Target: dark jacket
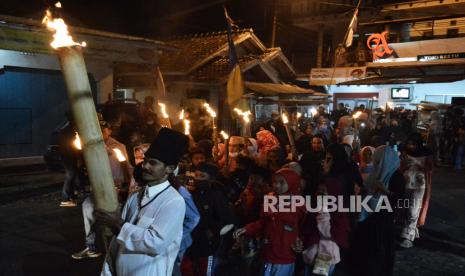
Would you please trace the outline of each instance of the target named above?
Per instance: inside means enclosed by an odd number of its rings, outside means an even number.
[[[211,183],[202,183],[198,184],[192,194],[193,200],[200,214],[200,221],[199,223],[192,233],[193,242],[187,253],[190,256],[196,258],[216,255],[220,245],[220,229],[226,225],[235,223],[235,219],[231,207],[222,191],[215,182]]]

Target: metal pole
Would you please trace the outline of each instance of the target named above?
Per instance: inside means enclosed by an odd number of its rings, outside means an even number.
[[[109,212],[117,211],[118,201],[111,171],[107,151],[106,151],[92,95],[86,68],[80,45],[79,46],[59,47],[57,51],[68,92],[68,96],[80,138],[83,146],[83,154],[88,173],[91,186],[97,208]]]

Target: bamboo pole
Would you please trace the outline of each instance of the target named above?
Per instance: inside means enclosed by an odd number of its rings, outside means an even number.
[[[118,202],[110,167],[108,155],[105,147],[93,100],[85,63],[80,46],[71,46],[69,47],[59,47],[57,51],[68,92],[68,96],[80,138],[82,143],[84,159],[88,173],[91,186],[97,208],[109,212],[113,212],[117,210]]]

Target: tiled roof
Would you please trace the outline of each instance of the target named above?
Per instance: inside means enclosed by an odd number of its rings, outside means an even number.
[[[181,72],[185,73],[197,63],[207,58],[219,50],[223,46],[227,44],[227,32],[215,32],[211,33],[200,34],[167,40],[168,44],[181,49],[180,51],[173,53],[165,53],[161,55],[160,54],[159,63],[162,72]],[[252,33],[253,29],[241,29],[233,32],[233,39],[237,39],[241,35],[247,33]]]

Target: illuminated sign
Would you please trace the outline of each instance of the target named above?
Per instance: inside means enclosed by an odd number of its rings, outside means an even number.
[[[372,34],[367,40],[367,47],[372,51],[373,55],[373,61],[375,61],[383,57],[387,54],[388,55],[390,55],[395,51],[389,47],[386,37],[389,31],[385,31],[380,34]]]
[[[450,59],[465,58],[465,53],[449,53],[447,54],[441,54],[423,55],[418,55],[417,58],[418,61],[430,61],[439,60]]]

